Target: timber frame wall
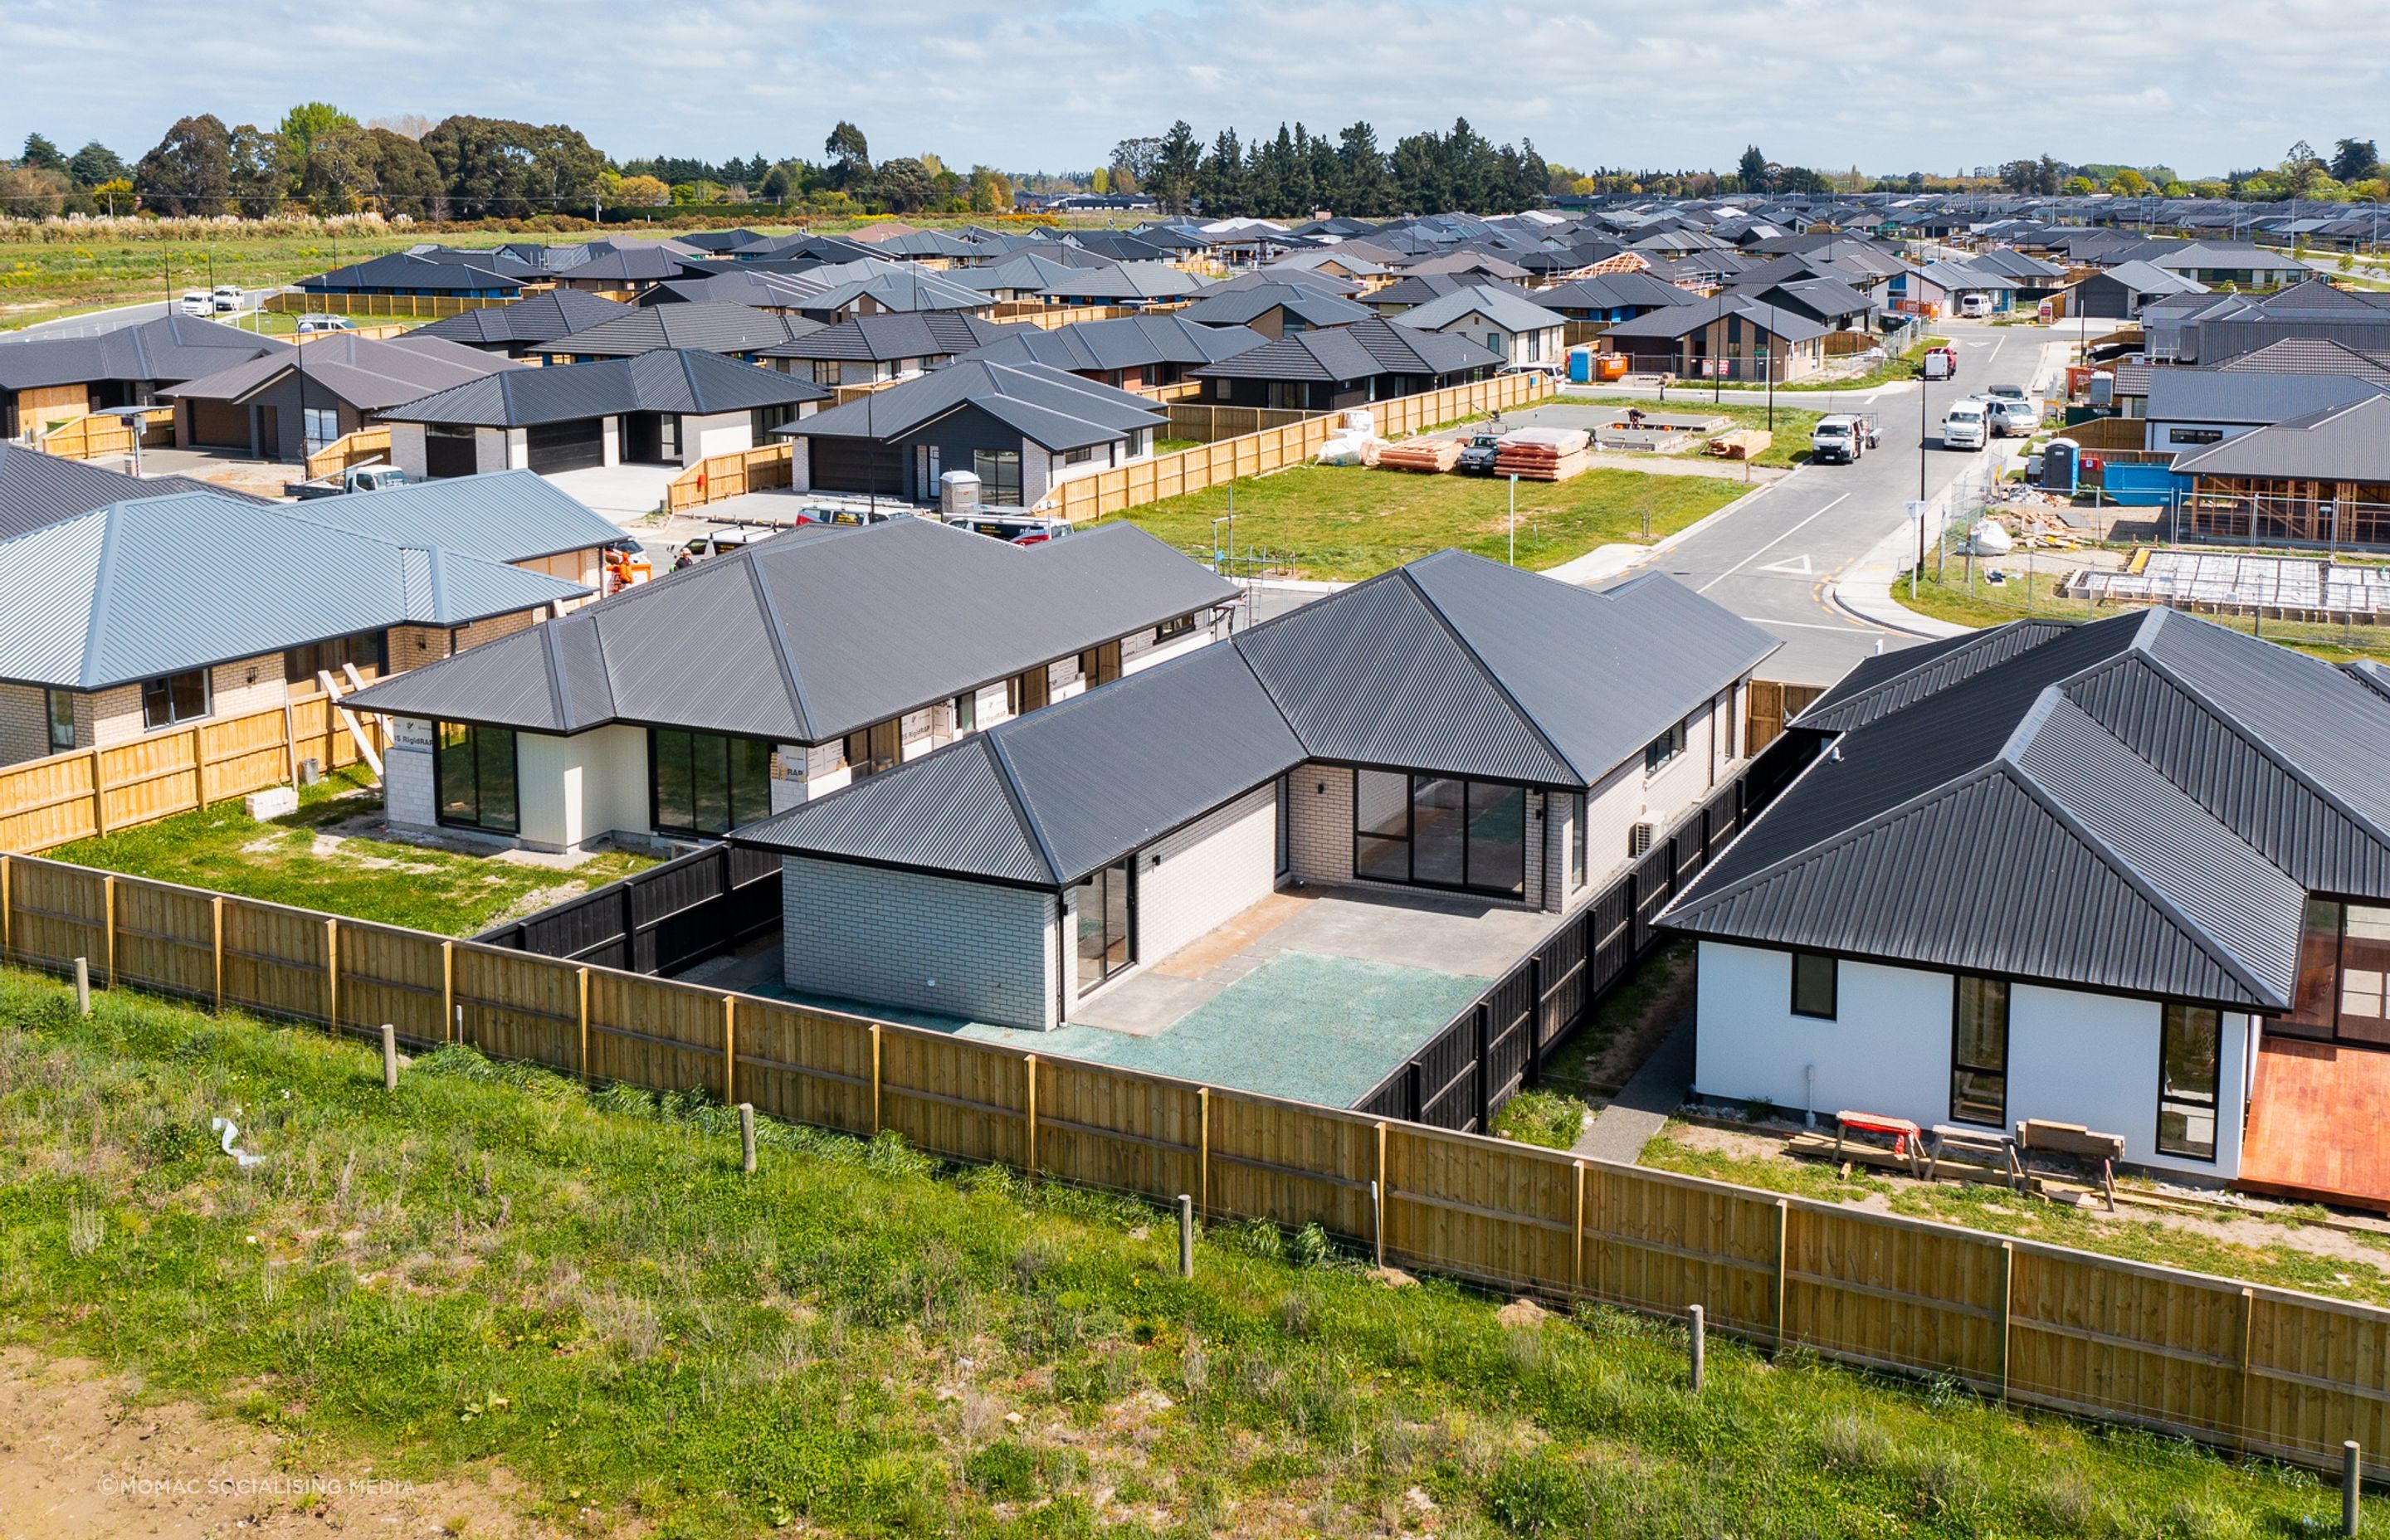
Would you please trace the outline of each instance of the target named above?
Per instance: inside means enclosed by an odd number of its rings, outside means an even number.
[[[418,1048],[453,1042],[579,1077],[745,1101],[769,1115],[866,1136],[893,1130],[927,1152],[1161,1201],[1191,1194],[1207,1218],[1320,1225],[1389,1264],[1560,1302],[1594,1301],[1667,1316],[1701,1303],[1714,1325],[1773,1352],[1792,1346],[1870,1369],[1950,1377],[1989,1398],[2193,1438],[2231,1450],[2336,1469],[2345,1438],[2372,1453],[2375,1478],[2390,1473],[2390,1311],[1600,1161],[1523,1145],[1074,1061],[898,1025],[23,856],[0,856],[0,956],[55,972],[89,958],[95,981],[375,1037],[383,1022]]]

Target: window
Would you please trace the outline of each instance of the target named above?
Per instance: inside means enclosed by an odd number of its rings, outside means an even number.
[[[341,436],[337,407],[306,407],[302,410],[308,452],[312,453],[336,441]]]
[[[2213,1008],[2168,1004],[2162,1013],[2157,1149],[2164,1153],[2204,1161],[2215,1160],[2221,1033],[2220,1012]]]
[[[1955,978],[1951,1114],[1953,1122],[2004,1126],[2009,1015],[2009,984],[2003,981],[1961,974]]]
[[[1089,689],[1120,678],[1122,671],[1121,646],[1116,640],[1082,651],[1078,661],[1079,672]]]
[[[2332,1036],[2336,1020],[2339,991],[2340,938],[2343,905],[2328,899],[2309,898],[2304,905],[2303,925],[2293,1011],[2273,1023],[2297,1035]]]
[[[954,727],[957,734],[969,733],[976,728],[976,692],[968,692],[954,699],[953,705]]]
[[[516,735],[512,730],[442,722],[435,725],[434,778],[438,822],[508,834],[520,832]]]
[[[1155,629],[1154,639],[1158,645],[1192,633],[1196,626],[1196,616],[1192,613],[1159,623]]]
[[[1464,890],[1511,897],[1524,896],[1525,789],[1513,784],[1369,770],[1356,771],[1355,871],[1360,878],[1414,885]]]
[[[1079,993],[1085,994],[1128,968],[1133,956],[1133,875],[1134,854],[1100,869],[1081,882],[1077,917]]]
[[[983,502],[991,507],[1017,507],[1022,506],[1022,493],[1021,454],[1017,451],[974,451],[973,468],[983,483]]]
[[[155,729],[207,716],[211,708],[211,685],[207,670],[193,670],[145,682],[141,688],[145,729]]]
[[[48,746],[54,751],[73,749],[76,745],[76,737],[72,692],[54,688],[45,690]]]
[[[1290,820],[1291,794],[1289,777],[1282,775],[1275,782],[1275,849],[1274,876],[1283,877],[1291,871],[1291,838]]]
[[[1010,714],[1019,715],[1044,707],[1050,700],[1050,675],[1047,667],[1042,666],[1025,671],[1008,681],[1008,704]]]
[[[1831,955],[1796,950],[1792,956],[1791,1010],[1793,1015],[1831,1020],[1837,1016],[1838,962]]]
[[[941,445],[921,443],[915,446],[917,494],[920,500],[927,501],[942,497],[942,459]]]
[[[1061,463],[1067,466],[1086,463],[1093,458],[1095,452],[1093,446],[1082,446],[1065,451],[1060,457]]]
[[[1578,792],[1571,798],[1570,885],[1572,890],[1584,886],[1587,879],[1588,827],[1588,802],[1586,793]]]
[[[854,780],[894,767],[901,758],[900,721],[892,719],[845,736],[844,758]]]
[[[650,737],[651,827],[660,834],[703,838],[721,835],[728,829],[761,818],[770,814],[770,744],[759,740],[668,729],[652,729]]]
[[[762,406],[753,410],[751,436],[754,443],[762,445],[774,442],[769,436],[774,430],[797,420],[800,415],[800,404],[785,403]]]
[[[1684,752],[1687,743],[1687,731],[1685,723],[1680,722],[1646,747],[1645,755],[1647,774],[1655,772]]]
[[[2223,437],[2222,430],[2215,429],[2199,429],[2169,428],[2168,432],[2168,442],[2172,444],[2209,444],[2220,442]]]
[[[294,686],[316,686],[318,672],[327,672],[341,679],[345,666],[354,666],[365,677],[373,678],[387,671],[386,632],[367,632],[285,650],[285,683]]]

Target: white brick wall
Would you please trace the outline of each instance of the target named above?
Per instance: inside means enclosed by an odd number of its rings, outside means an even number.
[[[1137,963],[1141,966],[1160,961],[1269,895],[1274,886],[1275,843],[1275,783],[1266,785],[1137,853]]]
[[[1291,877],[1306,884],[1343,884],[1353,881],[1354,773],[1347,767],[1307,763],[1290,772],[1289,820]]]
[[[385,809],[389,821],[399,826],[429,828],[437,825],[433,754],[432,724],[417,718],[391,717],[392,738],[384,755]]]
[[[1060,936],[1058,899],[1052,893],[800,856],[784,858],[784,979],[790,989],[872,1005],[896,1006],[1034,1031],[1058,1025],[1055,965]]]

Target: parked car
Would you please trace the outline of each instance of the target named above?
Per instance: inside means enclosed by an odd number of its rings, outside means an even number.
[[[180,295],[179,309],[184,315],[205,316],[213,313],[212,296],[205,290],[191,290]]]
[[[1955,380],[1958,376],[1958,357],[1955,348],[1943,346],[1926,349],[1921,356],[1921,372],[1924,379],[1937,381]]]
[[[345,315],[308,314],[300,317],[294,328],[298,334],[319,334],[352,330],[355,329],[353,321]]]
[[[213,313],[239,313],[245,302],[245,292],[237,285],[220,285],[213,289],[211,301]]]
[[[1947,410],[1941,428],[1941,443],[1945,449],[1981,451],[1987,446],[1989,429],[1987,415],[1982,402],[1970,399],[1953,404]]]
[[[352,493],[379,491],[412,484],[412,480],[404,469],[390,465],[363,465],[347,468],[343,472],[284,485],[285,495],[302,500],[328,497]]]
[[[736,551],[781,533],[777,528],[767,526],[720,526],[686,542],[675,562],[675,570],[713,557]]]
[[[1988,424],[1994,437],[2031,436],[2038,427],[2039,414],[2032,403],[1991,394],[1975,398],[1985,407]]]
[[[1066,535],[1072,532],[1069,520],[1039,518],[1026,513],[982,511],[977,513],[950,517],[946,522],[984,535],[1020,545],[1033,545]]]
[[[1844,414],[1821,417],[1812,430],[1811,457],[1814,464],[1853,464],[1862,457],[1868,445],[1865,431],[1857,419]]]
[[[1471,438],[1456,463],[1455,469],[1462,474],[1490,476],[1494,474],[1498,452],[1498,434],[1479,434]]]

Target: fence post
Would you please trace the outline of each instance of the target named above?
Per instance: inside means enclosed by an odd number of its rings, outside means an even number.
[[[1421,1063],[1415,1058],[1405,1066],[1406,1083],[1407,1121],[1416,1123],[1421,1120],[1423,1110],[1423,1072]]]
[[[2244,1286],[2240,1291],[2242,1305],[2237,1355],[2240,1367],[2234,1400],[2235,1452],[2245,1455],[2249,1444],[2249,1395],[2252,1375],[2254,1321],[2255,1299],[2254,1289]]]
[[[225,985],[224,956],[224,900],[221,894],[211,897],[213,993],[213,1007],[220,1014],[224,1007]]]
[[[90,751],[93,804],[96,837],[104,839],[109,832],[106,815],[102,750],[96,748]]]
[[[2013,1242],[2004,1240],[2000,1243],[2001,1271],[1999,1286],[1999,1314],[1997,1344],[1997,1373],[1999,1400],[2004,1404],[2009,1400],[2014,1256]]]
[[[881,1130],[881,1097],[882,1076],[881,1032],[880,1023],[875,1021],[870,1028],[871,1061],[871,1100],[872,1130],[875,1135]]]
[[[1789,1200],[1780,1197],[1776,1201],[1771,1310],[1772,1340],[1771,1357],[1781,1355],[1786,1331],[1785,1303],[1789,1221]]]
[[[1034,1175],[1036,1170],[1037,1106],[1036,1101],[1038,1056],[1032,1053],[1024,1056],[1025,1082],[1025,1105],[1024,1173]]]
[[[575,1069],[586,1084],[589,1078],[588,1040],[589,1018],[589,969],[583,966],[576,969],[578,1044]]]
[[[326,1017],[328,1029],[336,1033],[340,1031],[338,977],[338,918],[328,918],[325,922],[325,936],[327,950],[326,986]]]
[[[1584,1259],[1586,1197],[1587,1167],[1585,1160],[1577,1159],[1573,1161],[1574,1175],[1574,1198],[1573,1211],[1573,1244],[1571,1259],[1571,1286],[1573,1293],[1582,1294],[1585,1287],[1583,1263]]]
[[[741,1166],[743,1174],[753,1174],[757,1169],[755,1110],[751,1103],[737,1103],[741,1146]]]
[[[724,1100],[732,1103],[736,1097],[736,995],[725,995],[723,998],[724,1062],[725,1073]]]
[[[0,852],[0,960],[14,956],[12,900],[13,859],[7,853]]]
[[[1199,1127],[1198,1131],[1199,1198],[1202,1213],[1208,1218],[1211,1213],[1209,1199],[1209,1086],[1198,1088]]]
[[[461,1041],[461,1033],[456,1031],[458,1013],[454,1002],[454,943],[443,940],[441,944],[443,973],[442,998],[442,1034],[444,1041]]]
[[[1528,1084],[1539,1085],[1543,1081],[1545,1044],[1544,1037],[1544,963],[1540,950],[1529,956],[1526,963],[1529,982],[1529,1005],[1527,1020],[1529,1033]]]
[[[85,1017],[91,1014],[90,971],[88,957],[79,956],[74,960],[74,971],[78,1015]]]
[[[1387,1124],[1382,1119],[1375,1123],[1376,1175],[1370,1186],[1372,1237],[1376,1266],[1382,1268],[1385,1264],[1384,1207],[1387,1189]]]
[[[2361,1450],[2359,1443],[2352,1439],[2344,1442],[2342,1477],[2342,1535],[2356,1536],[2360,1531]]]
[[[1492,1135],[1492,1066],[1490,1060],[1490,1006],[1482,997],[1474,1007],[1474,1054],[1476,1065],[1476,1099],[1474,1131],[1482,1135]]]
[[[396,1090],[398,1079],[397,1049],[393,1024],[384,1022],[380,1027],[380,1041],[384,1090],[390,1092]]]
[[[116,983],[116,928],[115,877],[111,874],[103,879],[105,969],[104,977],[107,988],[113,989]]]
[[[1705,1308],[1699,1303],[1689,1307],[1689,1391],[1698,1395],[1703,1390],[1705,1367]]]
[[[1194,1239],[1195,1226],[1194,1203],[1189,1195],[1179,1194],[1176,1200],[1178,1226],[1178,1276],[1182,1278],[1191,1278],[1194,1271]]]
[[[208,804],[205,773],[206,769],[200,726],[196,725],[188,731],[194,789],[193,809],[205,808]]]

